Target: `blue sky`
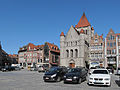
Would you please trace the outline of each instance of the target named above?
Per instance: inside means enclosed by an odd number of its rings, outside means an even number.
[[[111,27],[113,29],[115,33],[120,33],[120,0],[0,0],[0,41],[2,42],[2,46],[5,51],[10,54],[17,54],[19,48],[30,43],[32,43],[36,45],[41,45],[47,42],[53,43],[59,46],[60,46],[60,35],[62,31],[66,34],[68,31],[71,25],[75,26],[78,22],[84,11],[88,20],[94,28],[96,33],[97,32],[100,36],[103,32],[105,38]]]

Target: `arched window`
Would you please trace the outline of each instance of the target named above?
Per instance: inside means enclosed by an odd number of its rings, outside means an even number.
[[[73,57],[73,50],[71,48],[71,57]]]
[[[79,50],[75,49],[75,57],[78,57],[78,51]]]
[[[69,50],[66,50],[66,54],[68,58],[69,56]]]

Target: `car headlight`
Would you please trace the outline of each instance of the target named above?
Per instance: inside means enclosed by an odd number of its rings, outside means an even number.
[[[104,80],[111,80],[109,78],[105,78]]]
[[[90,78],[90,80],[93,80],[93,78]]]
[[[56,77],[56,74],[55,74],[51,76],[51,78]]]
[[[75,79],[79,77],[75,76],[73,78]]]
[[[63,77],[66,78],[66,76]]]

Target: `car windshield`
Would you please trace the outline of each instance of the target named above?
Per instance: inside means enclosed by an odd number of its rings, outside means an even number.
[[[108,74],[107,70],[94,70],[92,74]]]
[[[56,72],[58,69],[59,68],[50,68],[49,72]]]
[[[71,69],[67,72],[69,73],[80,72],[80,69],[76,69],[74,68],[72,69]]]

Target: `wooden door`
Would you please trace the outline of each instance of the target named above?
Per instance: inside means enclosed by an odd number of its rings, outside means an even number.
[[[75,63],[71,63],[68,65],[72,68],[76,67],[75,66]]]

